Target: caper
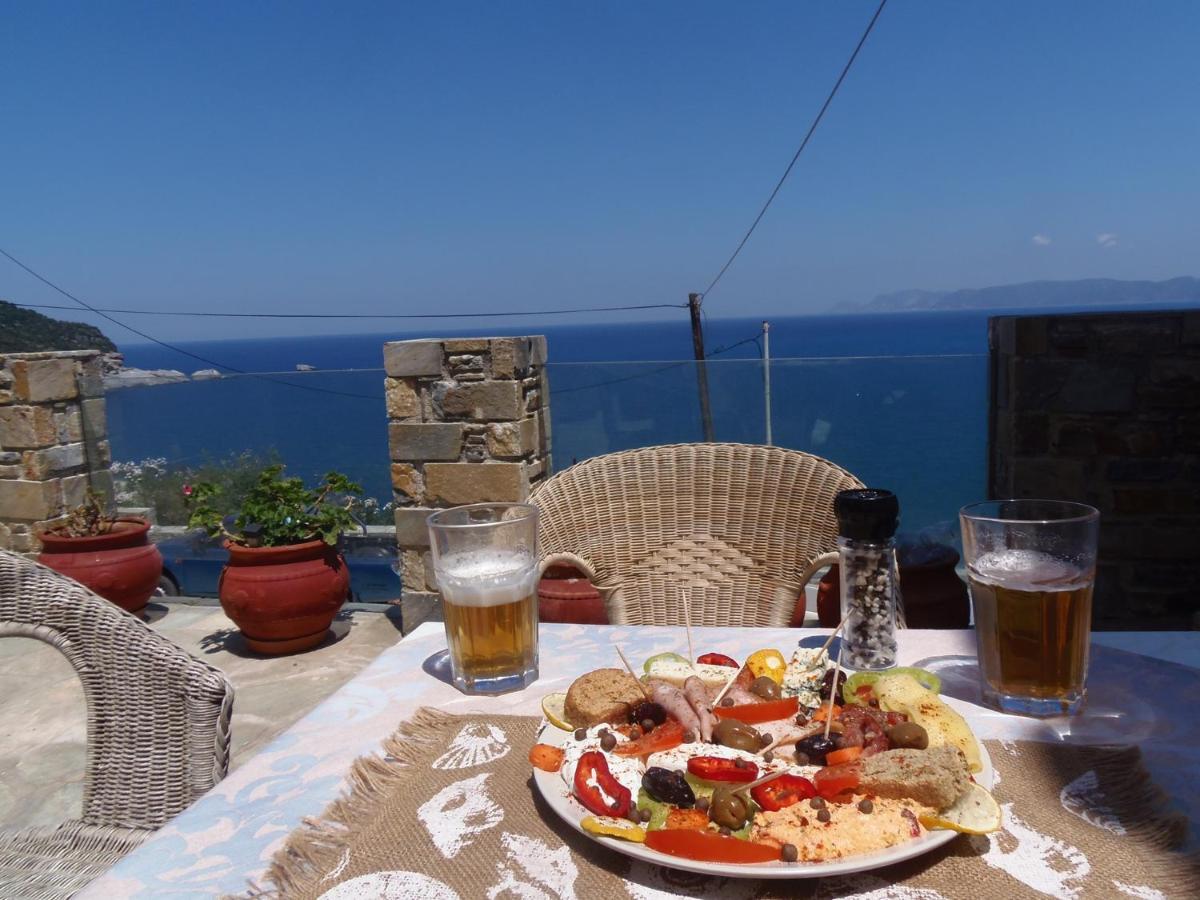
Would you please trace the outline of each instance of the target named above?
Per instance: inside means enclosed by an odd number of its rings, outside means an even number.
[[[612,751],[615,747],[617,743],[615,736],[610,732],[605,731],[600,738],[600,745],[603,751]]]
[[[749,752],[757,752],[762,746],[758,732],[752,727],[735,719],[722,719],[714,729],[713,736],[715,742],[722,745]]]
[[[765,700],[777,700],[781,698],[781,692],[779,684],[768,676],[764,675],[756,678],[751,684],[750,691]]]
[[[711,821],[722,827],[737,830],[744,826],[750,815],[750,807],[743,795],[736,793],[728,787],[717,787],[712,794],[709,805],[709,816]]]
[[[893,726],[886,732],[891,747],[905,749],[927,749],[929,743],[927,731],[919,724],[912,722],[903,722]]]

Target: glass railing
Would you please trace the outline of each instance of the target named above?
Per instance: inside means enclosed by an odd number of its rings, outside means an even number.
[[[867,483],[895,490],[903,502],[903,530],[910,532],[945,524],[952,530],[957,507],[986,495],[987,396],[985,355],[860,358],[778,359],[771,362],[771,440],[776,445],[815,453],[840,464]],[[108,394],[108,417],[114,459],[123,465],[150,459],[164,460],[165,468],[204,474],[205,468],[237,468],[238,455],[251,450],[254,462],[278,457],[292,474],[312,478],[334,468],[361,482],[385,521],[391,494],[382,369],[373,371],[289,373],[266,379],[242,377],[118,390]],[[695,362],[550,363],[554,469],[603,453],[649,445],[703,440]],[[714,439],[762,444],[767,440],[764,365],[758,360],[712,360],[706,364]],[[176,490],[168,479],[162,490]]]

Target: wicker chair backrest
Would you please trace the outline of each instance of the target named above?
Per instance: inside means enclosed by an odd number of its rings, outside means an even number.
[[[549,478],[534,492],[533,501],[540,509],[543,564],[569,561],[585,571],[604,595],[611,623],[675,625],[683,623],[682,600],[686,593],[692,623],[708,625],[785,626],[790,622],[798,593],[818,565],[830,562],[838,531],[831,504],[837,491],[863,486],[851,473],[820,457],[801,452],[763,446],[725,443],[700,443],[643,448],[590,458]]]
[[[87,754],[82,819],[88,825],[157,829],[222,779],[228,767],[233,687],[220,671],[194,658],[136,618],[68,578],[19,555],[0,551],[0,636],[22,636],[42,640],[64,654],[80,677],[87,705]]]

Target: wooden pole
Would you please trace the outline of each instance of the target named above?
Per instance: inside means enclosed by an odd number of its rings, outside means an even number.
[[[715,441],[710,402],[700,310],[701,296],[692,292],[689,296],[689,305],[700,405],[702,430],[705,442]]]
[[[771,397],[770,362],[769,330],[770,326],[769,321],[762,321],[763,351],[764,400],[765,412],[765,442],[767,446],[773,445],[772,424]]]

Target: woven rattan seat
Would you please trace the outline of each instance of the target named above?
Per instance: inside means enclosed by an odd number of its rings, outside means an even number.
[[[223,778],[228,767],[233,688],[221,672],[191,656],[137,619],[68,578],[20,556],[0,551],[0,636],[22,636],[43,640],[64,654],[80,677],[87,706],[87,755],[82,816],[56,827],[0,832],[0,896],[30,898],[68,897],[100,874]]]
[[[818,568],[836,560],[836,522],[831,505],[837,491],[863,486],[857,478],[824,458],[796,451],[742,444],[700,443],[643,448],[591,458],[551,477],[532,496],[541,513],[542,565],[569,563],[585,573],[601,592],[612,624],[682,625],[682,595],[687,593],[692,624],[754,626],[790,625],[799,593]]]

